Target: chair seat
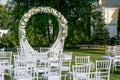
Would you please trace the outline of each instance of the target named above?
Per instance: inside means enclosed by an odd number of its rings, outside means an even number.
[[[111,60],[115,57],[107,56],[102,56],[101,59],[110,60]]]
[[[77,73],[79,72],[76,73],[75,71],[76,78],[77,76],[79,80],[79,78],[82,79],[87,79],[88,78],[87,74],[83,73]]]
[[[44,73],[48,71],[48,69],[44,67],[37,67],[35,71],[35,72]]]
[[[42,79],[48,79],[49,76],[49,79],[60,79],[61,75],[60,77],[60,74],[54,73],[50,73],[52,74],[47,75],[49,74],[44,74],[42,75]]]
[[[31,76],[19,76],[19,78],[18,78],[15,76],[13,80],[33,80]]]
[[[43,58],[41,59],[37,59],[37,61],[40,61],[45,63],[46,62],[47,63],[48,62],[48,58]]]
[[[106,79],[98,78],[92,78],[90,79],[88,80],[104,80]]]
[[[17,68],[17,72],[26,71],[26,68],[22,68],[24,67],[21,68]]]
[[[117,55],[113,57],[117,58],[115,59],[120,59],[120,55]]]

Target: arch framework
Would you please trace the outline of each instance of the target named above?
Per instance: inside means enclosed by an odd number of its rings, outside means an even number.
[[[49,7],[37,7],[39,8],[34,8],[30,9],[27,13],[24,14],[20,21],[19,26],[19,34],[20,48],[22,48],[23,49],[25,53],[39,53],[33,49],[26,38],[26,33],[25,28],[28,21],[31,16],[37,13],[41,12],[42,13],[46,13],[51,14],[56,17],[59,24],[59,30],[57,38],[53,45],[51,46],[50,51],[56,53],[62,53],[64,45],[64,42],[67,35],[67,29],[68,29],[67,25],[67,21],[63,15],[61,13],[54,9]]]

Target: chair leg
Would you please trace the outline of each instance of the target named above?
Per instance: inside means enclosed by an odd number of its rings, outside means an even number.
[[[38,80],[38,76],[39,78],[38,73],[37,71],[36,78]]]
[[[112,73],[114,73],[115,69],[115,65],[113,63],[112,68]]]
[[[64,80],[66,80],[66,74],[65,72]]]

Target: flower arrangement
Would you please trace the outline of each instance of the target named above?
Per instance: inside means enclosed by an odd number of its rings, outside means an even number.
[[[19,27],[20,37],[21,39],[25,39],[26,32],[25,31],[25,27],[27,23],[27,22],[32,15],[37,13],[40,12],[51,14],[52,14],[56,17],[58,22],[60,26],[59,27],[61,31],[62,29],[61,33],[63,34],[58,35],[62,37],[61,40],[65,39],[65,38],[67,35],[67,24],[68,22],[67,21],[61,13],[54,9],[49,7],[37,7],[39,8],[34,8],[30,9],[27,13],[26,12],[20,21]]]
[[[108,46],[108,47],[105,51],[106,55],[109,56],[114,57],[116,52],[115,51],[113,48],[113,46]]]

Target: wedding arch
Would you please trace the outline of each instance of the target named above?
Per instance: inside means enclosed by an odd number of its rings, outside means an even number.
[[[37,7],[39,8],[34,8],[30,9],[27,13],[24,14],[20,21],[19,26],[19,34],[20,48],[24,49],[24,52],[29,53],[37,53],[37,51],[32,48],[28,41],[26,37],[26,32],[25,28],[29,19],[31,16],[40,12],[42,13],[46,13],[51,14],[56,17],[59,25],[59,30],[58,35],[56,40],[50,48],[50,51],[54,53],[61,53],[63,51],[64,43],[65,39],[67,35],[67,29],[68,29],[67,25],[67,21],[63,15],[61,13],[54,9],[49,7]]]

